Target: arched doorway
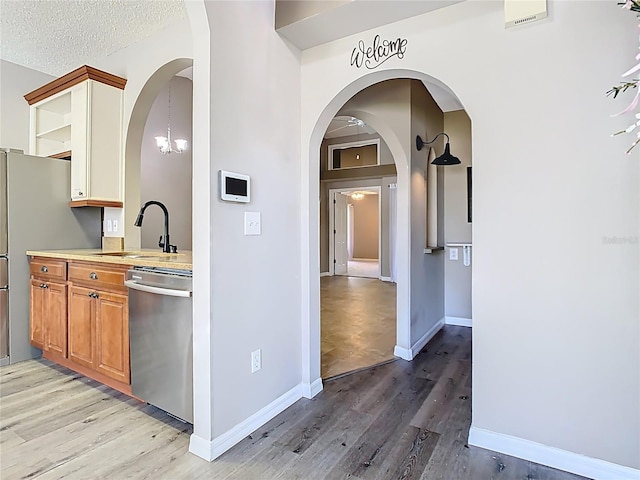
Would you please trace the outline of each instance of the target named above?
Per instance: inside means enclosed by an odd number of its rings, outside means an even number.
[[[388,70],[367,74],[348,85],[336,94],[323,109],[308,133],[308,151],[302,153],[307,162],[302,162],[303,181],[307,186],[308,197],[303,195],[302,202],[303,215],[308,220],[309,232],[303,232],[303,274],[303,281],[308,281],[303,287],[303,383],[305,387],[305,396],[312,397],[322,389],[320,377],[320,341],[319,262],[318,253],[319,219],[316,204],[319,193],[319,148],[324,134],[331,120],[349,99],[366,88],[386,80],[397,79],[412,79],[420,81],[428,88],[450,97],[460,104],[459,100],[448,87],[438,80],[421,72],[409,70]],[[396,162],[397,174],[397,318],[395,355],[410,361],[435,332],[427,332],[416,341],[417,333],[412,321],[411,304],[412,300],[411,283],[411,184],[417,175],[411,169],[412,142],[401,136],[392,126],[381,124],[366,111],[349,111],[344,113],[359,118],[373,126],[386,140]]]
[[[140,229],[134,226],[135,220],[141,203],[140,188],[141,154],[144,130],[150,110],[159,93],[175,74],[193,66],[193,60],[188,58],[181,58],[170,61],[156,70],[146,82],[134,104],[127,132],[125,150],[125,238],[127,243],[126,248],[139,248],[141,242]]]

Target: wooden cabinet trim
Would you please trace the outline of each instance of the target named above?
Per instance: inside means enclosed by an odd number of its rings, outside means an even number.
[[[50,158],[65,159],[67,159],[71,157],[72,153],[71,149],[67,151],[60,152],[56,154],[49,155]]]
[[[61,77],[48,83],[37,89],[23,96],[30,106],[36,103],[82,82],[86,80],[93,80],[123,90],[128,80],[86,65],[85,65]]]
[[[124,384],[115,380],[92,369],[78,364],[53,352],[43,351],[43,358],[50,360],[69,369],[79,373],[100,383],[106,385],[131,397],[136,398],[132,393],[130,384]]]
[[[32,277],[30,281],[30,344],[45,351],[53,351],[64,357],[67,356],[68,323],[67,306],[68,302],[67,293],[67,284],[39,278]]]
[[[68,298],[68,357],[70,361],[89,368],[95,368],[95,309],[90,294],[93,293],[93,289],[71,285],[69,289]]]
[[[130,383],[129,325],[128,318],[128,295],[104,292],[98,292],[98,297],[94,299],[96,311],[95,316],[96,343],[94,368],[99,372],[107,376],[124,383]]]
[[[44,305],[46,302],[45,291],[39,287],[43,282],[32,278],[30,282],[30,341],[31,345],[44,350],[45,339],[44,338]]]
[[[30,274],[33,276],[48,280],[53,279],[64,281],[67,279],[67,263],[65,260],[53,259],[41,257],[33,257],[29,263],[30,269]]]
[[[47,287],[46,291],[48,307],[48,316],[47,321],[44,325],[44,349],[50,351],[55,352],[64,357],[67,357],[68,335],[68,304],[67,283],[47,282]]]
[[[126,276],[126,272],[131,266],[105,266],[102,264],[69,262],[68,267],[68,281],[89,288],[108,290],[125,291],[124,281]]]
[[[69,202],[69,207],[73,208],[80,207],[104,207],[123,208],[123,201],[104,200],[92,199],[88,199],[86,200],[73,200]]]

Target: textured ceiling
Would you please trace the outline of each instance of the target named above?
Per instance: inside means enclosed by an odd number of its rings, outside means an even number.
[[[183,0],[0,0],[1,31],[0,59],[28,67],[55,76],[60,76],[78,67],[110,54],[149,36],[169,24],[187,16]]]

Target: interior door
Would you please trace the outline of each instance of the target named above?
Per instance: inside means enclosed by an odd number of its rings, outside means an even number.
[[[348,259],[347,248],[347,196],[335,192],[334,197],[334,275],[345,275],[349,272],[347,263]]]

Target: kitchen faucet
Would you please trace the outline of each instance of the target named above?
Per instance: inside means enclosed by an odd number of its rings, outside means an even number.
[[[163,203],[153,200],[152,200],[145,203],[140,210],[134,225],[138,227],[142,227],[145,209],[151,205],[157,205],[163,210],[164,216],[164,235],[160,237],[158,245],[166,253],[177,253],[177,248],[175,245],[171,245],[169,239],[169,214],[167,209]]]

